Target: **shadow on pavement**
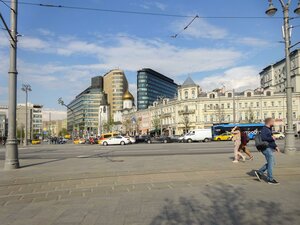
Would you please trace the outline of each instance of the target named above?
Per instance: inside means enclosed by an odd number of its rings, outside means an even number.
[[[65,160],[65,158],[60,158],[62,159],[56,159],[42,162],[36,163],[25,165],[22,166],[21,164],[20,168],[22,168],[30,167],[34,166],[46,164],[59,161]]]
[[[202,201],[193,197],[180,197],[178,201],[174,201],[169,199],[165,199],[165,206],[161,209],[161,213],[154,218],[150,225],[230,225],[261,225],[298,224],[299,220],[299,211],[288,212],[284,212],[280,203],[259,200],[245,199],[245,192],[243,189],[223,184],[218,185],[213,187],[209,186],[204,192]],[[266,194],[268,194],[268,190],[266,190]]]

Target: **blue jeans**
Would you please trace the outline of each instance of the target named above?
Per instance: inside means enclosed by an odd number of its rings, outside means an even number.
[[[259,173],[262,174],[267,170],[267,177],[268,181],[272,181],[273,179],[273,173],[274,157],[273,152],[274,150],[270,148],[265,149],[267,150],[262,151],[262,152],[265,157],[267,162],[263,167],[258,170]]]

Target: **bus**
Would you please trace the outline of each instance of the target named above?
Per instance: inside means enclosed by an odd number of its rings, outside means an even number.
[[[219,124],[213,125],[212,130],[213,138],[218,135],[229,132],[236,126],[241,128],[241,130],[246,132],[250,140],[254,139],[255,136],[257,132],[261,130],[264,125],[263,123],[247,123],[243,124]]]

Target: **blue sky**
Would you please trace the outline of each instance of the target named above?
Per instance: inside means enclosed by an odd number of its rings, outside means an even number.
[[[282,19],[269,19],[264,13],[268,5],[268,0],[258,0],[245,1],[237,0],[217,0],[204,1],[194,0],[156,0],[152,1],[140,0],[127,1],[123,0],[60,0],[23,0],[27,2],[59,4],[63,5],[162,13],[188,15],[197,15],[205,17],[214,16],[251,16],[266,17],[266,19],[211,19],[199,18],[186,30],[176,38],[170,37],[184,28],[192,18],[186,18],[134,15],[92,11],[46,8],[24,5],[19,5],[19,16],[18,31],[24,36],[19,38],[18,67],[18,102],[24,102],[24,94],[20,90],[21,83],[30,83],[33,90],[30,94],[31,102],[44,105],[45,108],[62,109],[57,103],[58,97],[63,97],[67,103],[77,94],[89,85],[91,77],[103,74],[111,69],[117,68],[124,69],[130,84],[130,89],[135,95],[136,89],[136,70],[146,67],[150,67],[171,77],[179,84],[189,75],[206,90],[218,87],[224,84],[228,89],[233,88],[242,89],[258,87],[258,72],[268,65],[275,62],[284,56],[281,31]],[[4,31],[0,31],[0,104],[7,104],[8,39]],[[9,9],[0,2],[0,11],[9,22]],[[299,41],[300,27],[293,29],[293,42]],[[300,18],[290,21],[294,25],[300,25]],[[291,10],[296,7],[297,1],[293,0]],[[282,16],[280,8],[276,16]],[[279,2],[275,0],[275,4],[279,9]]]

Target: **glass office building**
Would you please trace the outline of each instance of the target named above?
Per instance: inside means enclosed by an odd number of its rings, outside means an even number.
[[[106,97],[103,91],[103,76],[99,76],[92,78],[90,87],[89,87],[78,95],[77,95],[75,99],[68,104],[67,119],[67,123],[68,131],[74,131],[76,136],[86,135],[87,133],[92,134],[97,134],[98,130],[98,123],[99,107],[101,104],[102,100]]]
[[[137,106],[138,110],[145,109],[146,109],[151,105],[152,105],[154,101],[161,97],[169,98],[173,98],[175,97],[177,93],[177,89],[178,85],[171,79],[151,69],[147,68],[145,69],[139,70],[137,73]]]

